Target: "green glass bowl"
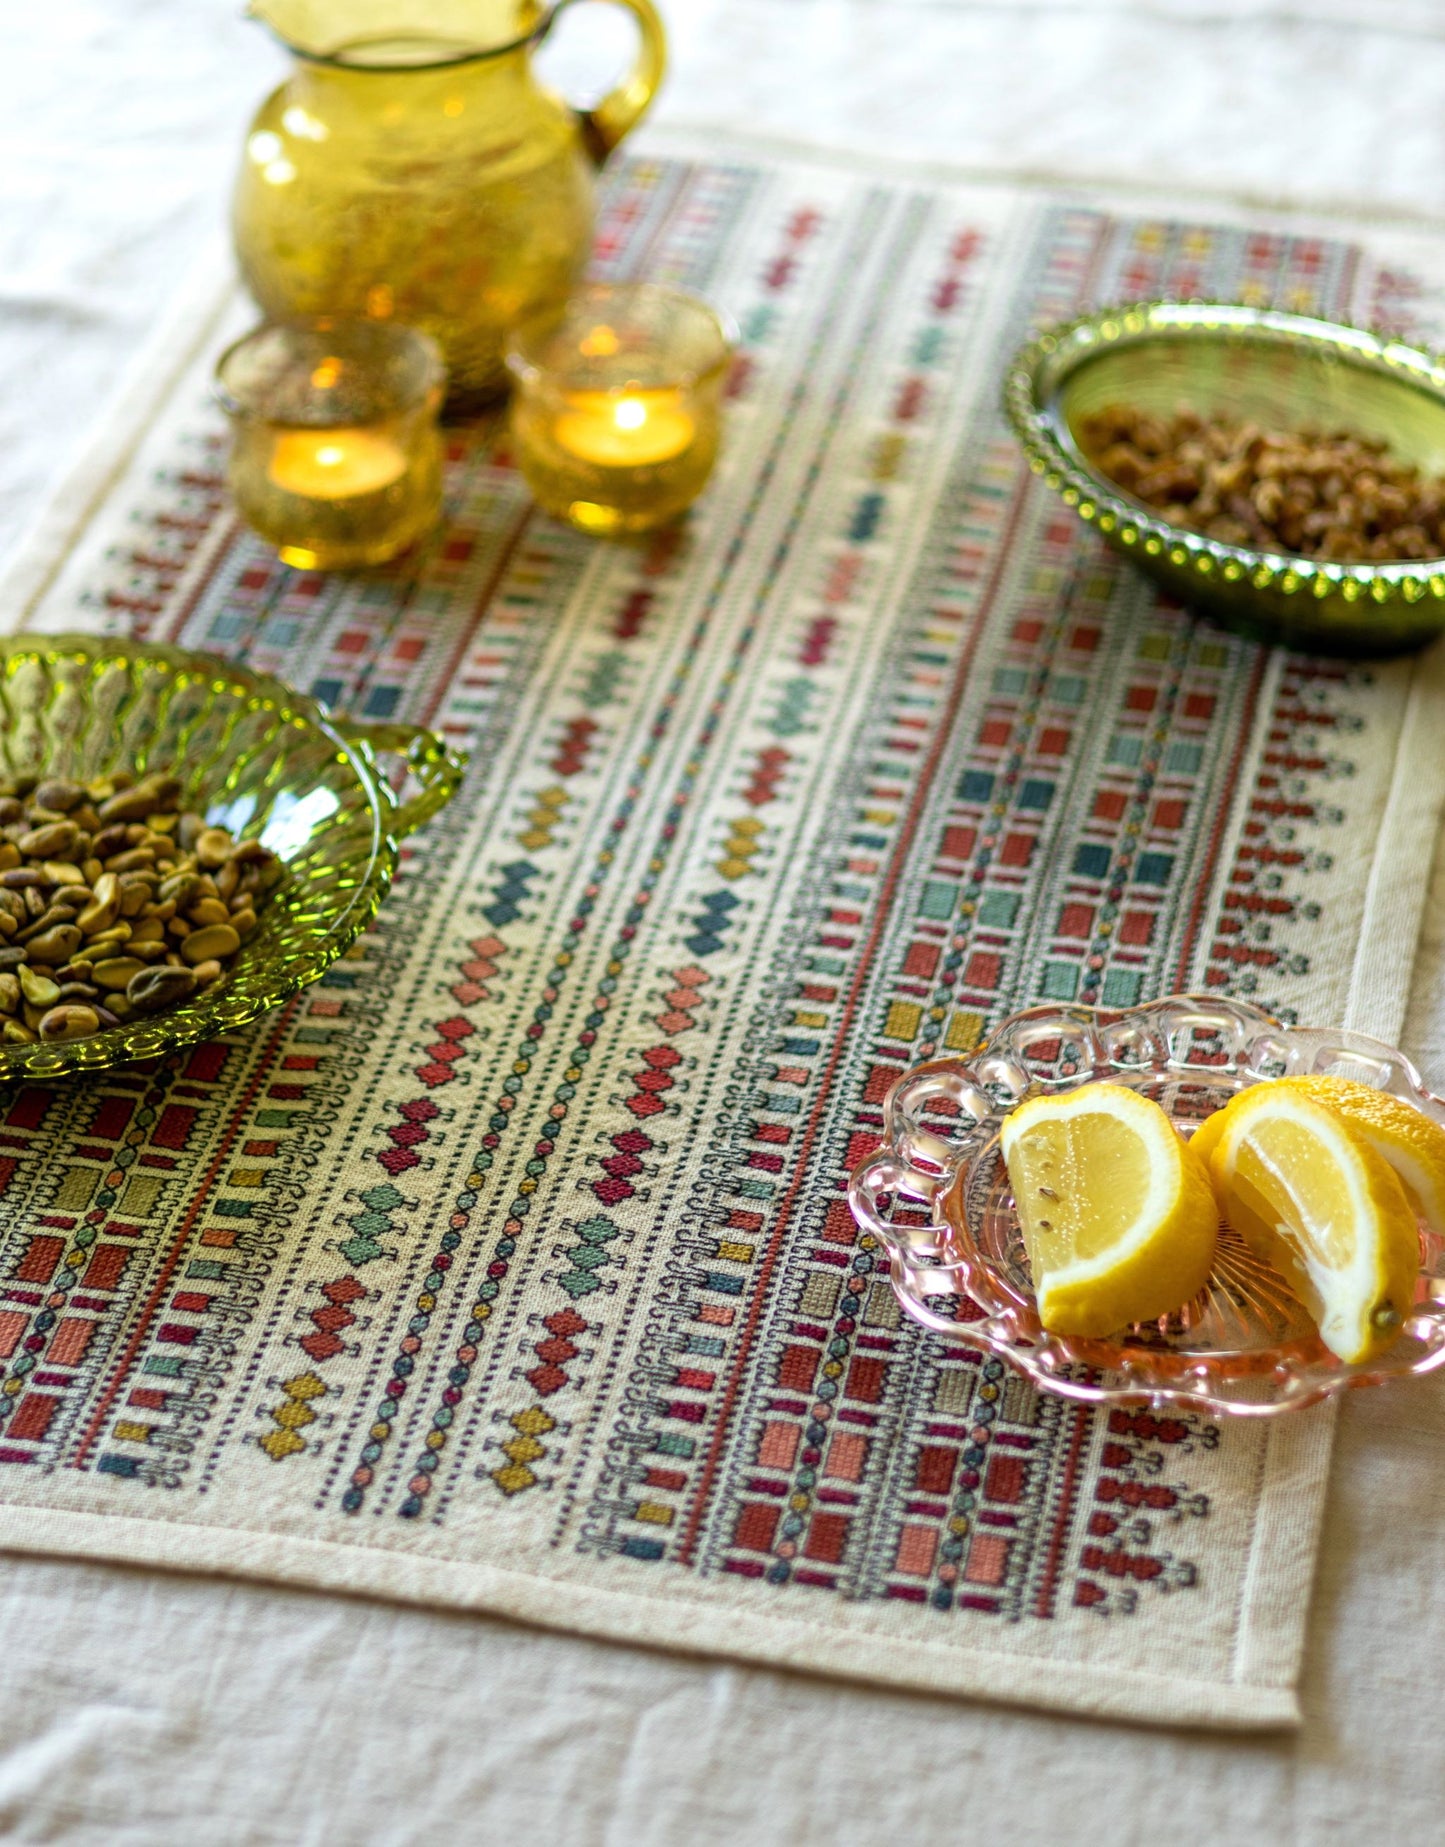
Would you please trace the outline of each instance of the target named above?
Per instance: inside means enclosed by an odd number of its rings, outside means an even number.
[[[316,980],[376,914],[396,871],[399,841],[433,815],[457,790],[466,764],[432,732],[408,725],[331,719],[318,704],[273,679],[208,656],[80,634],[0,638],[0,774],[96,778],[118,770],[167,769],[183,781],[183,804],[241,837],[258,838],[284,863],[285,876],[259,911],[257,926],[221,979],[191,1003],[75,1041],[0,1047],[0,1079],[42,1079],[160,1055],[180,1046],[236,1030]],[[397,798],[377,759],[401,756],[420,790],[405,802]]]
[[[1003,402],[1032,468],[1072,508],[1180,600],[1203,608],[1225,625],[1258,639],[1331,654],[1381,656],[1416,648],[1445,629],[1445,560],[1344,564],[1224,544],[1165,521],[1096,470],[1083,453],[1077,432],[1092,413],[1117,402],[1169,416],[1185,402],[1206,417],[1217,412],[1277,429],[1344,428],[1385,441],[1395,457],[1430,475],[1445,475],[1445,365],[1428,353],[1382,335],[1283,311],[1219,304],[1154,302],[1116,307],[1046,330],[1017,354],[1007,370]]]

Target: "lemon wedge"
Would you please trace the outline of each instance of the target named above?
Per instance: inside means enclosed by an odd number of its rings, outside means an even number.
[[[1209,1166],[1223,1216],[1254,1250],[1287,1278],[1316,1322],[1325,1345],[1347,1364],[1365,1361],[1391,1343],[1411,1305],[1420,1260],[1415,1215],[1395,1172],[1358,1126],[1294,1082],[1282,1080],[1251,1086],[1209,1121]]]
[[[1041,1322],[1049,1331],[1096,1338],[1135,1322],[1156,1320],[1186,1302],[1204,1286],[1212,1264],[1218,1229],[1218,1212],[1204,1164],[1192,1153],[1158,1105],[1126,1087],[1097,1083],[1061,1095],[1031,1099],[1010,1114],[1002,1125],[1001,1144],[1029,1255]]]
[[[1445,1128],[1406,1102],[1366,1084],[1327,1075],[1307,1075],[1278,1080],[1281,1084],[1312,1098],[1345,1119],[1394,1170],[1415,1213],[1436,1234],[1445,1238]]]
[[[1188,1139],[1190,1147],[1208,1169],[1212,1154],[1224,1130],[1226,1109],[1222,1107],[1200,1123]]]
[[[1324,1074],[1310,1074],[1265,1081],[1287,1087],[1314,1099],[1348,1121],[1393,1168],[1415,1213],[1435,1234],[1445,1240],[1445,1127],[1404,1101],[1365,1084]],[[1191,1147],[1207,1163],[1224,1130],[1226,1112],[1223,1108],[1201,1122],[1191,1137]]]

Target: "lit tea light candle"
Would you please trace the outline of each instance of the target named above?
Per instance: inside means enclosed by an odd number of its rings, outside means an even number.
[[[527,485],[542,508],[587,533],[618,537],[654,530],[686,512],[707,483],[718,453],[722,398],[732,346],[732,328],[699,298],[657,284],[594,284],[581,287],[559,314],[553,306],[520,321],[508,337],[506,360],[516,386],[510,413],[515,456]]]
[[[383,564],[405,552],[436,524],[442,509],[442,451],[437,423],[446,376],[439,351],[426,335],[395,322],[323,318],[314,321],[263,325],[235,342],[217,361],[215,391],[233,426],[227,477],[238,511],[285,563],[299,570],[350,570]]]
[[[622,391],[577,391],[566,393],[552,433],[559,446],[580,460],[610,467],[640,467],[664,463],[683,453],[695,439],[697,422],[683,405],[682,393],[675,388]]]
[[[335,501],[378,492],[394,485],[406,472],[409,460],[404,450],[387,436],[363,429],[325,429],[321,430],[282,430],[276,434],[267,473],[272,484],[287,492],[311,499]]]

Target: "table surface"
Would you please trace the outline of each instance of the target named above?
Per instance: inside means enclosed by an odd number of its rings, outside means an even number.
[[[0,1838],[17,1841],[366,1843],[544,1837],[570,1843],[961,1841],[1059,1830],[1076,1839],[1318,1843],[1380,1831],[1436,1838],[1445,1747],[1445,1687],[1433,1660],[1445,1625],[1445,1392],[1428,1386],[1354,1397],[1343,1406],[1304,1676],[1305,1727],[1294,1737],[1185,1736],[834,1685],[763,1670],[664,1657],[473,1618],[110,1567],[0,1559]],[[665,0],[675,65],[657,120],[948,162],[975,171],[1194,189],[1445,224],[1445,9],[1429,0],[786,0]],[[40,9],[0,0],[6,54],[0,76],[0,563],[18,541],[112,398],[203,242],[220,234],[229,175],[251,107],[282,67],[277,51],[230,0],[73,0]],[[1445,868],[1437,867],[1404,1046],[1445,1090]],[[547,56],[574,96],[624,45],[600,9],[580,9]]]

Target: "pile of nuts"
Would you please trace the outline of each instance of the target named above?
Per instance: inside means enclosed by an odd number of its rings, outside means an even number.
[[[1169,420],[1128,405],[1110,405],[1084,419],[1080,440],[1091,462],[1129,495],[1155,509],[1169,522],[1227,544],[1284,552],[1328,562],[1365,562],[1438,558],[1445,554],[1445,481],[1420,477],[1419,471],[1390,459],[1385,442],[1345,431],[1280,433],[1247,421],[1210,417],[1182,407]]]
[[[256,926],[256,908],[282,877],[281,862],[256,840],[237,840],[193,811],[180,811],[181,782],[169,774],[116,774],[84,784],[57,778],[0,778],[0,1044],[75,1040],[185,1002],[217,980]]]

